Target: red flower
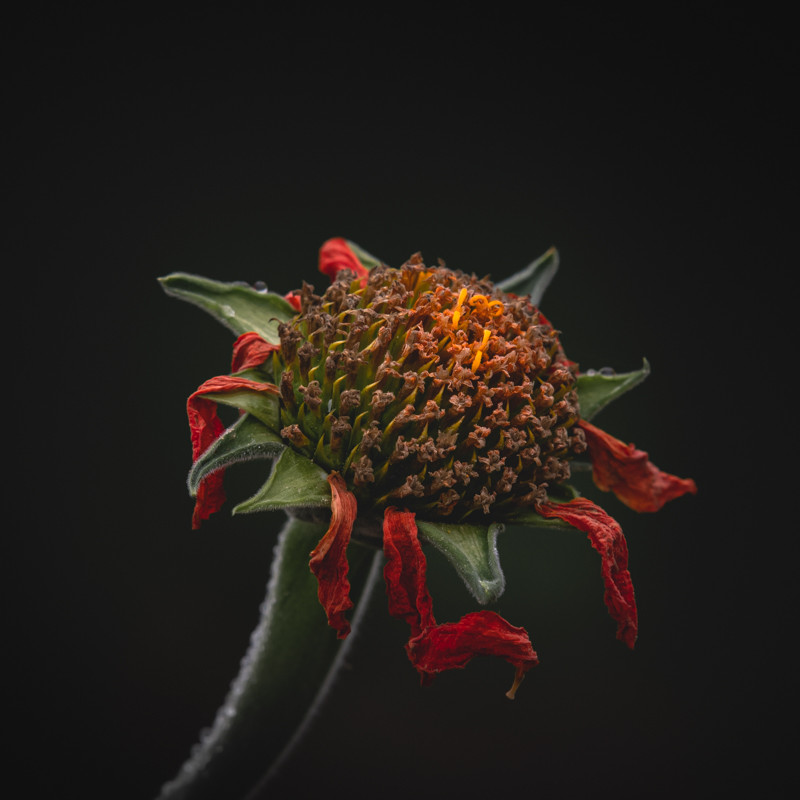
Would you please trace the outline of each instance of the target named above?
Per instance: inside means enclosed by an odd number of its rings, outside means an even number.
[[[426,565],[415,519],[425,526],[464,523],[497,536],[482,520],[542,524],[559,521],[584,532],[600,555],[606,606],[618,624],[617,637],[633,648],[637,633],[637,614],[625,540],[620,525],[600,508],[567,487],[570,460],[588,450],[595,483],[638,511],[656,511],[667,501],[697,490],[694,482],[663,473],[646,456],[580,418],[578,366],[567,359],[551,323],[525,297],[503,292],[489,283],[441,268],[426,268],[418,254],[399,270],[391,270],[341,239],[330,239],[320,250],[319,269],[334,282],[321,298],[305,283],[301,292],[287,294],[278,331],[281,347],[255,331],[242,332],[234,346],[232,372],[251,371],[254,379],[233,375],[208,380],[187,401],[195,462],[224,432],[215,411],[217,399],[256,414],[280,447],[286,446],[325,469],[331,494],[331,521],[327,532],[311,554],[310,567],[319,582],[319,600],[339,638],[345,639],[351,630],[344,613],[352,607],[346,551],[359,509],[369,518],[382,517],[389,613],[410,625],[407,655],[427,686],[440,671],[462,668],[476,655],[498,655],[516,668],[511,698],[527,671],[539,662],[526,632],[487,610],[468,614],[456,623],[436,624],[425,579]],[[198,483],[194,528],[223,504],[222,468],[216,467]],[[266,310],[260,323],[264,332],[273,321]],[[481,578],[486,602],[493,580]],[[492,545],[483,552],[488,564],[495,557]],[[550,280],[555,251],[548,251]],[[539,260],[524,275],[535,275]]]

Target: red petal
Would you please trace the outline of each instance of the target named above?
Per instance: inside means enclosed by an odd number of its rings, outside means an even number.
[[[636,450],[633,444],[627,445],[587,422],[581,421],[577,424],[583,429],[593,467],[593,480],[602,491],[613,491],[620,500],[633,509],[640,512],[659,510],[665,503],[686,493],[696,494],[697,488],[693,480],[680,478],[662,471],[649,462],[647,452]]]
[[[295,310],[299,312],[302,310],[300,295],[292,291],[287,294],[284,299],[286,299]]]
[[[328,624],[337,630],[337,638],[344,639],[350,634],[350,625],[344,615],[345,611],[354,606],[349,597],[350,585],[347,579],[348,567],[346,551],[357,512],[357,504],[355,496],[348,491],[344,480],[338,473],[334,472],[327,477],[332,490],[332,517],[329,529],[311,554],[310,569],[319,582],[318,597],[328,616]]]
[[[537,664],[538,660],[524,629],[512,626],[494,612],[484,611],[467,615],[457,623],[448,623],[437,626],[432,611],[432,601],[426,586],[426,560],[420,544],[413,513],[391,507],[386,509],[384,517],[384,548],[388,561],[384,570],[390,613],[397,618],[405,620],[411,627],[411,637],[406,647],[409,658],[420,674],[423,685],[430,685],[436,673],[449,669],[464,668],[475,655],[490,655],[502,657],[517,667],[515,682],[508,694],[512,698],[526,671]]]
[[[604,599],[611,615],[618,623],[617,637],[633,649],[637,634],[638,617],[631,578],[628,569],[628,554],[626,542],[619,524],[597,505],[584,498],[578,498],[564,504],[548,503],[535,509],[545,518],[559,518],[587,534],[592,545],[602,556],[601,570],[606,589]]]
[[[319,270],[333,281],[341,270],[348,269],[354,272],[357,277],[365,278],[370,274],[343,238],[332,238],[325,242],[320,249],[319,258]]]
[[[191,434],[193,457],[193,462],[197,460],[219,436],[225,430],[216,413],[216,403],[203,397],[204,394],[217,393],[246,389],[274,394],[278,393],[277,387],[231,376],[219,376],[204,383],[187,401],[187,410]],[[192,523],[193,529],[198,529],[202,521],[221,508],[225,500],[223,485],[223,470],[219,470],[206,477],[201,483],[198,489]]]
[[[279,350],[279,346],[267,343],[257,332],[247,332],[238,337],[233,347],[233,355],[231,369],[232,373],[260,366],[272,352]]]
[[[426,586],[426,560],[420,546],[414,513],[389,507],[384,514],[384,549],[387,559],[384,573],[389,601],[389,611],[392,616],[406,621],[411,627],[411,639],[419,636],[425,628],[436,626],[432,611],[432,601]]]
[[[496,613],[489,611],[481,611],[466,615],[457,623],[446,623],[430,629],[420,636],[409,641],[406,647],[410,659],[422,677],[423,684],[428,684],[436,673],[450,669],[463,669],[475,655],[499,656],[517,667],[516,680],[508,695],[512,697],[526,671],[538,664],[538,658],[531,645],[527,632],[522,628],[514,627]]]

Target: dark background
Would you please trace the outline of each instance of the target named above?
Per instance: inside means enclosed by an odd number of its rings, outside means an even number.
[[[437,50],[395,75],[364,63],[351,72],[324,58],[311,73],[292,62],[267,61],[227,72],[200,66],[192,60],[148,70],[143,54],[124,66],[102,60],[47,74],[45,126],[30,126],[37,152],[28,181],[39,231],[30,244],[62,278],[45,286],[61,315],[53,369],[60,386],[48,417],[69,431],[69,449],[54,464],[65,499],[38,495],[21,599],[24,652],[37,653],[28,672],[37,685],[22,749],[40,786],[79,786],[83,797],[149,798],[173,775],[228,690],[258,617],[281,514],[231,518],[225,510],[193,533],[185,477],[192,462],[184,399],[205,379],[228,372],[232,335],[196,308],[164,296],[155,278],[183,270],[222,280],[264,281],[277,292],[327,280],[316,273],[317,248],[332,235],[351,239],[394,266],[419,249],[426,259],[500,280],[556,244],[562,265],[542,304],[571,358],[587,368],[638,369],[645,355],[653,368],[648,380],[597,418],[603,429],[646,450],[660,468],[697,480],[700,492],[640,516],[584,481],[576,485],[619,520],[627,536],[640,615],[640,638],[633,653],[616,640],[604,603],[599,559],[583,535],[509,529],[498,542],[508,588],[496,611],[528,631],[541,660],[511,704],[504,696],[513,672],[505,662],[482,658],[422,689],[404,653],[405,626],[389,617],[380,592],[334,695],[284,771],[274,797],[341,786],[353,797],[530,792],[553,796],[694,796],[737,777],[736,742],[749,699],[730,704],[731,666],[744,656],[733,647],[745,618],[734,554],[742,536],[725,506],[745,482],[731,486],[718,411],[718,372],[732,347],[722,326],[729,275],[745,257],[736,215],[749,158],[741,98],[753,85],[712,58],[674,67],[645,57],[603,72],[588,64],[573,75],[521,61],[494,73],[480,57],[457,66]],[[455,620],[478,607],[444,561],[432,553],[429,583],[439,621]],[[267,468],[255,464],[228,473],[229,508],[259,487]]]

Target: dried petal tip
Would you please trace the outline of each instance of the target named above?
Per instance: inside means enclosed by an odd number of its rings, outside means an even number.
[[[512,700],[515,699],[516,692],[525,676],[525,670],[521,667],[517,667],[517,668],[513,684],[509,691],[506,693],[506,697]]]
[[[696,494],[697,488],[693,480],[680,478],[660,470],[648,460],[648,454],[619,440],[587,422],[581,420],[578,425],[583,430],[593,468],[593,480],[602,491],[613,491],[618,498],[632,509],[641,512],[656,512],[667,502],[688,493]]]

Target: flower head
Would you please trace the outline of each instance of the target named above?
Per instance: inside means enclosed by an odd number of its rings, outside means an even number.
[[[648,369],[622,376],[582,375],[565,354],[556,331],[537,306],[558,262],[554,250],[501,286],[439,265],[427,267],[418,253],[394,270],[343,239],[333,239],[320,250],[320,270],[333,282],[318,294],[308,282],[284,298],[238,285],[226,285],[179,274],[163,279],[167,291],[201,305],[237,331],[231,375],[208,380],[188,400],[195,464],[188,483],[196,498],[195,527],[223,504],[222,470],[233,461],[278,456],[274,471],[261,491],[234,511],[282,507],[297,515],[330,506],[329,529],[311,555],[310,568],[319,581],[319,599],[340,638],[348,636],[349,583],[346,551],[352,535],[384,548],[389,612],[411,625],[407,654],[427,685],[439,671],[464,667],[475,654],[499,655],[517,668],[511,698],[527,670],[539,662],[526,633],[488,610],[469,614],[456,623],[436,624],[425,580],[426,563],[419,536],[445,553],[480,603],[498,598],[504,585],[494,544],[504,522],[584,530],[600,556],[606,603],[618,626],[617,636],[632,648],[637,634],[637,615],[625,540],[617,522],[568,486],[572,459],[589,458],[596,484],[638,511],[656,511],[669,500],[696,489],[694,483],[657,470],[645,453],[623,443],[587,422],[602,406],[646,376]],[[226,432],[215,414],[219,402],[241,409],[240,420]]]

